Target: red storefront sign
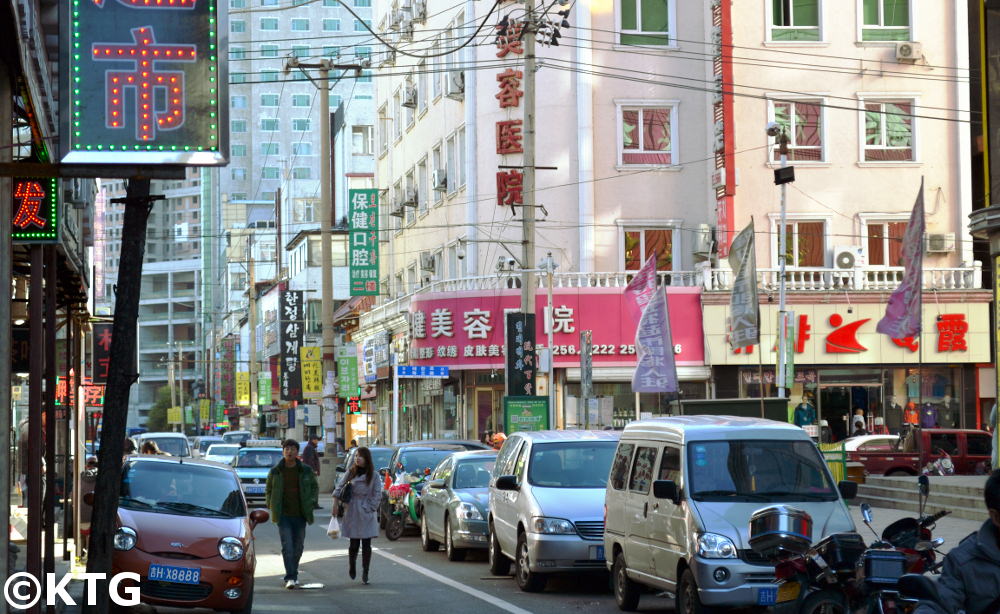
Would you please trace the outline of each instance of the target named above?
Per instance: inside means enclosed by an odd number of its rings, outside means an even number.
[[[519,311],[520,295],[516,289],[502,292],[432,293],[413,298],[410,306],[411,328],[410,362],[416,364],[428,364],[473,369],[503,368],[503,315],[506,310]],[[630,318],[621,290],[585,289],[555,290],[553,301],[553,343],[556,368],[578,367],[580,363],[580,330],[593,330],[593,365],[629,367],[636,365],[635,344],[636,323]],[[704,346],[700,292],[697,288],[668,288],[667,292],[675,355],[678,365],[704,365]],[[547,297],[541,293],[536,299],[536,340],[539,348],[547,345],[544,318]]]

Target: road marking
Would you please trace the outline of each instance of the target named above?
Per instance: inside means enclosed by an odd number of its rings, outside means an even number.
[[[430,570],[396,555],[384,551],[380,549],[374,549],[375,553],[396,563],[407,567],[443,584],[447,585],[486,602],[512,614],[532,614],[531,612],[492,595],[466,585]]]

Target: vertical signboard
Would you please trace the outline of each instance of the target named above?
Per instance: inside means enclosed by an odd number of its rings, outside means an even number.
[[[108,376],[108,370],[110,362],[110,354],[113,324],[109,322],[99,322],[92,325],[93,353],[93,382],[96,384],[106,384]]]
[[[279,317],[280,397],[282,401],[294,401],[303,402],[301,369],[300,360],[300,350],[302,346],[303,328],[303,291],[283,290],[280,294]]]
[[[61,37],[61,64],[67,71],[69,86],[61,98],[61,147],[63,163],[100,163],[222,165],[228,162],[228,74],[223,33],[227,32],[227,10],[219,10],[218,0],[70,0],[59,5],[67,12]]]
[[[270,371],[263,371],[258,373],[258,379],[257,383],[258,389],[258,405],[263,406],[268,406],[272,404],[272,388],[271,375]]]
[[[350,296],[378,295],[379,272],[378,213],[378,189],[351,189],[349,193],[349,254]]]
[[[355,344],[346,344],[340,346],[335,349],[335,356],[337,368],[338,396],[344,398],[348,398],[357,395],[359,385],[358,378],[357,349]]]
[[[311,398],[318,398],[322,396],[322,364],[320,351],[320,347],[316,346],[304,346],[300,348],[301,368],[302,393],[304,397]]]
[[[249,372],[236,372],[236,405],[243,406],[250,406],[250,376]]]
[[[209,423],[211,419],[210,410],[211,412],[211,399],[203,398],[199,400],[199,419],[201,424],[205,425]]]
[[[235,388],[234,371],[230,368],[220,368],[220,375],[221,401],[223,405],[231,405],[235,403]],[[236,339],[232,337],[228,337],[222,340],[222,344],[221,361],[222,365],[234,365],[236,360]]]
[[[12,240],[21,243],[41,243],[58,241],[59,237],[58,213],[59,209],[58,188],[58,178],[13,178],[12,183]]]
[[[535,314],[515,312],[506,313],[506,362],[507,396],[532,396],[536,395],[535,384],[535,379],[537,367],[535,343]]]

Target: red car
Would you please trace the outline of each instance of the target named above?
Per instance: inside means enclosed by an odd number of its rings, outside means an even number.
[[[268,520],[268,511],[259,509],[249,513],[237,476],[231,468],[214,463],[162,456],[130,456],[124,465],[118,513],[118,528],[114,537],[113,573],[132,572],[140,576],[141,601],[153,605],[202,608],[248,614],[252,611],[255,562],[253,527]]]

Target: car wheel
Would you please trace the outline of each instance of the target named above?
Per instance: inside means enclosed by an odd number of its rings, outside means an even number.
[[[690,569],[685,569],[680,579],[676,596],[676,606],[675,610],[676,614],[711,614],[714,610],[706,606],[701,603],[697,585]]]
[[[449,518],[446,517],[444,527],[446,556],[449,561],[456,562],[464,560],[466,555],[466,550],[461,548],[455,548],[453,541],[453,533]]]
[[[492,524],[489,526],[489,538],[488,554],[489,570],[492,576],[504,576],[509,575],[511,561],[504,555],[498,542]]]
[[[254,594],[253,589],[253,585],[251,584],[249,589],[249,593],[242,609],[236,610],[231,611],[232,614],[252,614],[253,606],[253,598]]]
[[[618,552],[614,559],[612,571],[612,575],[616,602],[620,610],[631,612],[637,609],[640,596],[639,587],[636,583],[629,578],[627,574],[624,556],[622,552]]]
[[[387,520],[385,530],[386,538],[391,541],[397,540],[402,536],[404,529],[404,520],[402,515],[392,514]]]
[[[421,545],[424,552],[438,552],[440,545],[440,543],[430,538],[426,515],[427,514],[421,515]]]
[[[547,580],[545,576],[536,572],[530,571],[530,565],[529,554],[526,536],[523,532],[518,535],[515,563],[515,579],[520,589],[526,592],[539,592],[544,590]]]

